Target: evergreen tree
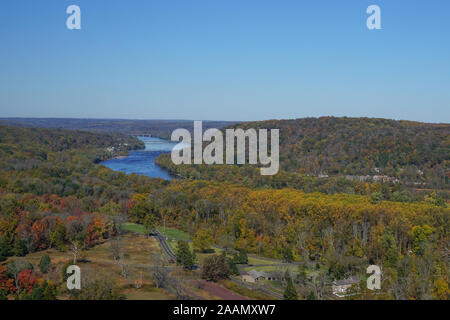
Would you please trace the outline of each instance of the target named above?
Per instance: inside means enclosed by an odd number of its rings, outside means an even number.
[[[236,264],[247,264],[248,262],[248,258],[247,254],[245,250],[240,250],[239,252],[234,254],[233,258],[233,262]]]
[[[0,288],[0,301],[7,300],[8,300],[8,291],[6,289]]]
[[[235,275],[239,275],[239,269],[237,267],[236,263],[231,259],[227,259],[229,268],[231,273],[231,274]]]
[[[11,247],[10,243],[7,238],[8,237],[2,236],[0,236],[0,261],[2,261],[6,260],[7,257],[11,255]]]
[[[224,258],[228,266],[231,273],[231,274],[235,275],[239,275],[239,271],[236,265],[235,260],[234,258],[227,258],[226,253],[225,251],[222,251],[222,255]]]
[[[239,263],[242,264],[247,264],[248,262],[248,258],[246,250],[240,250],[239,253]]]
[[[64,247],[66,233],[65,228],[63,224],[58,224],[55,229],[50,235],[50,245],[55,247],[62,251],[66,250],[65,249],[65,245]]]
[[[31,300],[44,300],[45,296],[44,295],[43,289],[38,285],[35,285],[31,294]]]
[[[388,228],[385,233],[382,240],[383,250],[385,254],[384,255],[384,260],[385,266],[391,267],[395,267],[399,258],[399,255],[397,247],[395,238],[390,229]]]
[[[286,262],[293,262],[294,259],[292,249],[289,247],[285,247],[282,252],[283,256],[283,260]]]
[[[27,253],[27,248],[24,241],[21,239],[17,237],[16,237],[14,241],[13,254],[14,256],[18,256],[21,257],[26,255]]]
[[[195,253],[189,249],[189,244],[185,241],[181,241],[180,239],[177,244],[176,261],[178,265],[182,265],[184,270],[189,270],[193,269],[195,262]]]
[[[40,258],[39,268],[42,273],[47,273],[50,267],[51,262],[50,258],[48,254],[44,254],[46,255],[43,255],[41,259]]]
[[[307,276],[306,269],[307,269],[305,264],[300,264],[298,267],[298,269],[297,282],[303,285],[306,284],[307,280]]]
[[[298,295],[294,287],[294,285],[289,273],[287,270],[285,276],[287,283],[287,285],[283,296],[284,300],[298,300]]]

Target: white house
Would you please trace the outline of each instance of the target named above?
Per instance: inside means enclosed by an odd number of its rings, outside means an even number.
[[[333,281],[332,286],[332,293],[339,297],[343,297],[347,295],[347,291],[352,285],[359,284],[359,280],[358,276],[352,276],[348,278],[343,280],[337,280]]]

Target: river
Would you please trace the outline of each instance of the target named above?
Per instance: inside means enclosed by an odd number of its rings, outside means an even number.
[[[129,151],[129,155],[122,158],[111,159],[101,163],[112,170],[123,172],[127,174],[133,173],[140,174],[155,178],[162,178],[167,180],[171,179],[170,175],[164,170],[155,164],[155,158],[162,153],[170,153],[177,143],[154,137],[139,137],[137,138],[145,143],[145,149]]]

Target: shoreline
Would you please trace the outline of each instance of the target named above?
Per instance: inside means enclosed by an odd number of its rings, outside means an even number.
[[[123,159],[129,156],[130,155],[119,155],[121,156],[116,156],[110,159],[111,160],[118,160]]]
[[[135,173],[136,174],[146,176],[152,178],[158,178],[163,179],[169,181],[175,178],[174,176],[169,173],[166,169],[161,167],[155,163],[155,157],[161,153],[170,153],[170,151],[165,149],[155,150],[151,146],[152,143],[149,143],[149,149],[148,147],[136,149],[130,150],[126,150],[128,151],[126,155],[118,155],[114,156],[107,160],[100,162],[110,169],[117,172],[123,172],[127,174]],[[137,151],[137,156],[143,156],[140,151],[148,151],[150,157],[147,163],[139,163],[136,165],[143,166],[149,168],[155,167],[155,172],[147,174],[142,172],[139,167],[138,170],[133,170],[132,165],[127,164],[126,161],[120,165],[121,169],[120,170],[114,169],[114,160],[122,160],[126,159],[131,156],[130,152]],[[151,140],[155,139],[156,144],[158,147],[159,142],[171,142],[168,140],[162,139],[160,138],[150,137]],[[142,138],[138,137],[139,140],[144,141],[146,137]],[[113,161],[112,163],[109,161]],[[105,163],[109,162],[108,164]]]

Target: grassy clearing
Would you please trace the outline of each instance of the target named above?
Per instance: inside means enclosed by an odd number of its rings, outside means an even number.
[[[153,238],[148,238],[141,235],[127,234],[122,237],[122,244],[124,252],[126,268],[128,275],[126,279],[122,277],[120,265],[113,259],[112,255],[111,244],[107,241],[87,250],[83,251],[79,258],[77,265],[81,268],[83,276],[94,278],[98,276],[113,279],[118,286],[122,288],[121,292],[129,299],[144,300],[153,300],[172,299],[175,297],[164,290],[155,288],[149,271],[153,263],[151,259],[151,253],[159,253],[161,252],[158,242]],[[42,256],[46,254],[50,256],[52,266],[54,266],[51,277],[60,280],[62,275],[62,266],[67,262],[73,260],[70,251],[62,252],[55,249],[48,249],[42,251],[31,253],[24,257],[11,257],[5,263],[10,260],[23,260],[32,263],[36,270]],[[134,284],[135,280],[140,278],[141,274],[144,286],[140,289],[135,289]],[[66,298],[61,295],[60,299]]]
[[[129,222],[122,224],[122,228],[124,231],[133,232],[139,234],[146,234],[146,231],[144,226],[139,224],[133,223],[127,223]]]
[[[124,235],[122,238],[122,244],[125,255],[125,260],[126,264],[131,266],[138,265],[146,265],[151,266],[150,254],[153,253],[161,252],[159,245],[155,239],[143,236],[129,235]],[[94,247],[87,250],[83,251],[79,258],[80,263],[91,264],[97,264],[107,265],[116,264],[112,257],[111,245],[109,241],[99,244]],[[49,249],[29,254],[25,257],[14,257],[8,258],[14,260],[25,260],[30,262],[35,265],[38,265],[40,260],[43,255],[47,254],[50,256],[52,264],[58,265],[56,264],[64,263],[72,259],[72,255],[70,251],[62,252],[55,249]]]
[[[177,229],[173,228],[172,228],[159,226],[155,228],[162,234],[166,236],[170,240],[177,240],[190,241],[190,237],[187,233]],[[146,231],[144,226],[139,224],[126,222],[122,226],[123,230],[130,232],[133,232],[139,234],[146,234]]]
[[[266,260],[260,259],[253,257],[249,256],[248,259],[248,264],[251,265],[258,265],[271,264],[272,262]]]
[[[169,240],[175,240],[190,241],[190,235],[183,231],[173,228],[166,227],[166,228],[160,226],[155,228],[162,234],[169,238]]]
[[[228,289],[233,291],[243,296],[245,296],[251,299],[262,300],[273,300],[273,297],[270,296],[258,291],[249,289],[239,285],[233,282],[228,280],[223,280],[225,281],[221,281],[221,284]]]

